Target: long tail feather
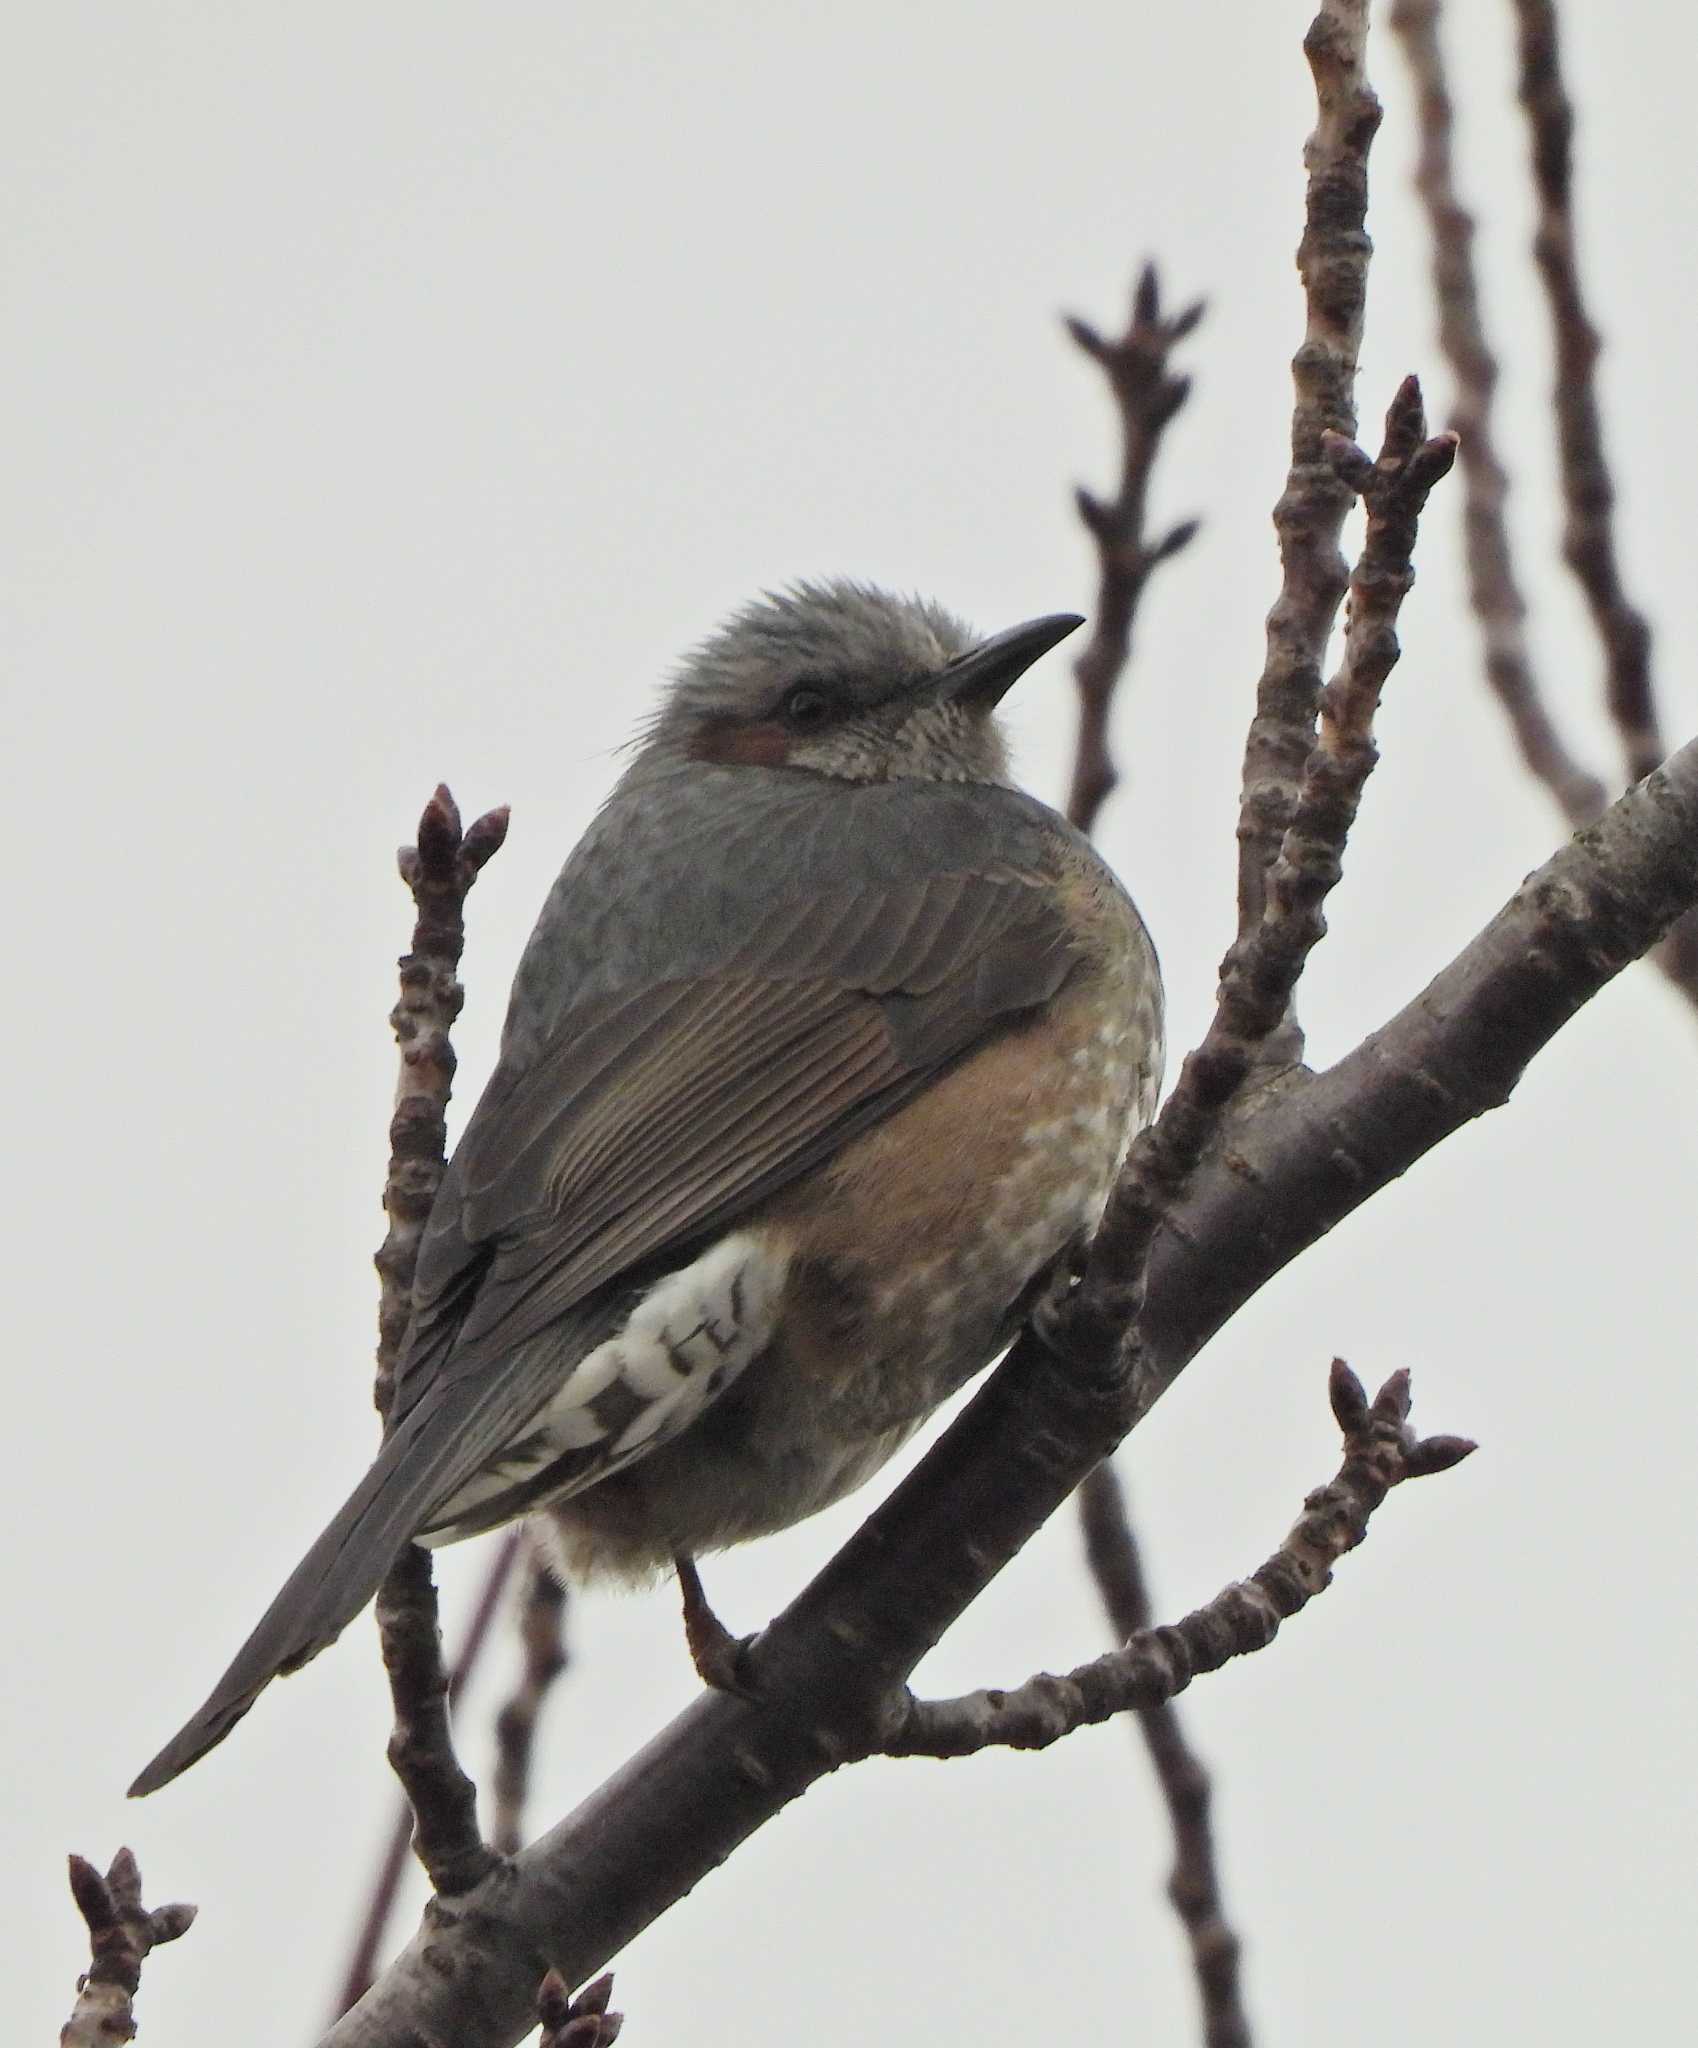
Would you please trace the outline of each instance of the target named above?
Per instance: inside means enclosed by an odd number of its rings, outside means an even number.
[[[422,1403],[386,1441],[377,1460],[286,1582],[200,1709],[148,1764],[129,1788],[131,1797],[145,1796],[168,1783],[224,1739],[274,1677],[297,1669],[329,1645],[373,1597],[393,1562],[424,1522],[443,1489],[445,1476],[458,1464],[469,1400]]]

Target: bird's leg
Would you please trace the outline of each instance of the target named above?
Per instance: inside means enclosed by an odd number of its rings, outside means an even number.
[[[755,1695],[745,1669],[745,1653],[753,1636],[734,1636],[709,1605],[694,1559],[676,1552],[674,1560],[681,1593],[686,1642],[696,1671],[707,1687],[749,1698]]]
[[[1045,1348],[1064,1359],[1071,1353],[1066,1334],[1066,1315],[1083,1277],[1089,1254],[1089,1240],[1080,1236],[1070,1242],[1047,1270],[1036,1278],[1021,1305],[1022,1319],[1029,1322]]]

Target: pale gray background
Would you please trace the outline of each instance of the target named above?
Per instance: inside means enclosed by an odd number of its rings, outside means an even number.
[[[471,810],[511,800],[512,840],[475,894],[462,1055],[475,1092],[529,919],[674,654],[746,594],[796,574],[848,572],[932,592],[989,628],[1091,598],[1092,568],[1066,494],[1112,473],[1108,408],[1056,312],[1119,320],[1133,261],[1153,251],[1174,294],[1211,297],[1156,505],[1208,524],[1151,592],[1120,739],[1134,772],[1105,832],[1162,945],[1180,1046],[1200,1028],[1228,923],[1237,756],[1276,572],[1267,515],[1282,478],[1308,80],[1298,49],[1308,5],[298,5],[61,3],[14,16],[2,104],[11,282],[4,337],[9,895],[6,1855],[7,2038],[52,2040],[82,1952],[62,1857],[135,1845],[154,1896],[198,1899],[201,1924],[146,1972],[144,2039],[299,2043],[321,2014],[389,1807],[383,1691],[366,1622],[164,1797],[126,1808],[122,1784],[191,1706],[368,1454],[373,1244],[393,1058],[384,1024],[407,913],[391,858],[439,776]],[[1662,2035],[1690,2003],[1693,1177],[1698,1029],[1643,971],[1589,1008],[1503,1113],[1452,1142],[1265,1293],[1192,1370],[1128,1457],[1164,1607],[1177,1611],[1258,1562],[1335,1459],[1323,1371],[1337,1349],[1369,1379],[1412,1365],[1422,1422],[1483,1439],[1467,1469],[1395,1500],[1332,1594],[1270,1651],[1199,1687],[1186,1708],[1220,1775],[1226,1874],[1266,2042],[1572,2041]],[[1039,1758],[868,1767],[821,1786],[620,1960],[635,2043],[1005,2039],[1190,2041],[1193,1991],[1160,1887],[1168,1850],[1129,1731],[1110,1727]],[[1605,375],[1627,561],[1656,618],[1670,730],[1693,728],[1691,169],[1691,14],[1650,1],[1569,10],[1590,275],[1612,339]],[[1319,1058],[1342,1050],[1422,984],[1560,837],[1552,812],[1512,769],[1458,591],[1454,488],[1431,520],[1367,809],[1305,1004]],[[1513,360],[1504,413],[1549,685],[1603,762],[1595,648],[1550,552],[1556,517],[1505,8],[1476,0],[1452,31],[1497,330]],[[539,1765],[537,1813],[552,1818],[692,1694],[670,1589],[583,1604]],[[948,1690],[1094,1653],[1100,1630],[1066,1518],[1029,1549],[923,1673]],[[1437,369],[1399,62],[1381,40],[1373,297],[1363,390],[1371,421],[1407,368]],[[763,1620],[857,1521],[866,1500],[716,1566],[709,1586],[734,1623]],[[1071,738],[1066,670],[1052,659],[1012,703],[1029,781],[1056,793]],[[451,1607],[483,1570],[476,1551],[447,1564]]]

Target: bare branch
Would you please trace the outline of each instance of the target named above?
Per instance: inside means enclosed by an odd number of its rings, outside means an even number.
[[[459,813],[446,786],[439,786],[420,817],[417,846],[400,850],[397,863],[418,911],[410,952],[400,961],[401,996],[390,1018],[400,1047],[400,1070],[384,1201],[391,1228],[376,1258],[381,1287],[376,1406],[386,1419],[393,1399],[395,1370],[405,1343],[418,1245],[446,1165],[446,1115],[456,1063],[449,1033],[464,1001],[456,973],[464,945],[464,903],[478,875],[506,838],[507,810],[488,812],[463,833]],[[396,1717],[388,1754],[415,1816],[414,1846],[437,1893],[466,1892],[486,1877],[497,1860],[477,1831],[475,1789],[454,1754],[429,1552],[413,1544],[404,1551],[378,1591],[375,1612]]]
[[[403,1794],[375,1875],[366,1915],[347,1966],[332,2017],[338,2016],[358,2001],[376,1976],[379,1956],[399,1892],[413,1833],[413,1811]],[[521,1546],[521,1528],[516,1525],[504,1532],[476,1601],[457,1658],[448,1676],[447,1703],[451,1713],[478,1661]]]
[[[446,786],[439,786],[421,814],[417,845],[398,850],[398,868],[418,910],[410,950],[399,962],[401,993],[390,1020],[400,1047],[400,1073],[390,1131],[390,1159],[383,1200],[391,1225],[375,1260],[380,1279],[379,1346],[375,1396],[380,1415],[387,1416],[393,1393],[393,1374],[404,1344],[411,1311],[411,1290],[419,1242],[446,1165],[446,1114],[457,1062],[449,1036],[465,999],[456,974],[465,943],[464,902],[478,874],[504,842],[509,815],[505,806],[486,814],[462,834],[460,815]]]
[[[1106,503],[1082,487],[1075,494],[1081,518],[1095,540],[1099,562],[1099,587],[1091,637],[1074,666],[1080,701],[1080,727],[1066,815],[1087,834],[1119,778],[1108,742],[1110,707],[1129,656],[1135,612],[1152,569],[1187,546],[1197,531],[1197,520],[1182,521],[1153,544],[1145,539],[1145,520],[1149,481],[1165,429],[1190,394],[1190,378],[1169,373],[1168,360],[1174,347],[1194,330],[1204,310],[1198,301],[1171,318],[1162,314],[1157,271],[1147,263],[1135,287],[1130,320],[1123,336],[1108,341],[1082,319],[1070,318],[1065,322],[1074,342],[1102,368],[1117,406],[1121,430],[1121,475],[1115,499]]]
[[[175,1903],[149,1911],[141,1902],[141,1872],[130,1849],[121,1847],[104,1877],[94,1865],[74,1853],[67,1859],[72,1893],[90,1935],[90,1969],[79,1978],[75,2006],[60,2035],[61,2048],[111,2048],[112,2043],[132,2039],[137,2031],[133,2008],[143,1961],[154,1947],[180,1938],[194,1922],[198,1910],[193,1904]]]
[[[1335,1479],[1308,1495],[1302,1514],[1278,1551],[1252,1574],[1173,1626],[1142,1629],[1120,1648],[1062,1676],[1039,1674],[1011,1691],[981,1691],[951,1699],[929,1700],[908,1696],[905,1715],[883,1743],[882,1753],[893,1756],[961,1757],[992,1747],[1043,1749],[1066,1735],[1124,1712],[1170,1700],[1196,1677],[1270,1644],[1282,1626],[1331,1583],[1333,1565],[1366,1537],[1369,1518],[1394,1487],[1406,1480],[1449,1469],[1476,1448],[1465,1439],[1447,1436],[1419,1440],[1408,1424],[1409,1376],[1402,1371],[1387,1381],[1371,1404],[1349,1368],[1335,1359],[1332,1369],[1333,1406],[1345,1439],[1345,1458]]]
[[[1121,421],[1121,480],[1115,501],[1106,505],[1081,488],[1078,508],[1099,549],[1099,588],[1093,637],[1075,665],[1081,716],[1066,815],[1087,834],[1118,781],[1109,737],[1110,715],[1129,660],[1134,616],[1152,568],[1191,540],[1197,522],[1182,522],[1152,547],[1143,538],[1149,483],[1165,427],[1189,395],[1189,379],[1168,372],[1170,352],[1202,317],[1200,301],[1172,319],[1162,318],[1157,273],[1147,264],[1134,290],[1131,320],[1123,337],[1108,343],[1080,320],[1067,323],[1075,341],[1104,368]],[[1208,1816],[1209,1788],[1205,1769],[1185,1739],[1177,1709],[1166,1701],[1139,1711],[1139,1721],[1172,1819],[1177,1855],[1170,1891],[1190,1943],[1204,2012],[1207,2048],[1249,2048],[1238,1984],[1239,1942],[1224,1918]],[[1106,1460],[1087,1477],[1078,1496],[1088,1564],[1120,1642],[1147,1624],[1148,1616],[1137,1545],[1114,1470]]]
[[[418,1936],[328,2039],[337,2048],[401,2048],[420,2039],[454,2040],[457,2048],[509,2048],[534,2024],[538,1957],[581,1982],[787,1804],[840,1763],[876,1745],[916,1663],[1244,1301],[1293,1258],[1465,1122],[1507,1100],[1526,1065],[1577,1010],[1698,899],[1698,741],[1693,741],[1545,864],[1427,989],[1330,1071],[1280,1075],[1235,1103],[1228,1139],[1202,1162],[1154,1248],[1142,1326],[1144,1372],[1133,1389],[1117,1366],[1119,1340],[1064,1364],[1028,1332],[928,1455],[747,1653],[758,1698],[703,1694],[570,1816],[460,1899],[433,1901]]]
[[[1572,138],[1574,117],[1561,74],[1557,16],[1552,0],[1515,0],[1520,70],[1518,96],[1529,121],[1533,179],[1538,212],[1533,248],[1550,309],[1555,356],[1554,401],[1565,515],[1563,554],[1583,591],[1606,654],[1606,702],[1622,741],[1628,779],[1636,782],[1658,765],[1666,751],[1655,701],[1651,672],[1651,634],[1645,616],[1628,600],[1620,576],[1613,529],[1614,487],[1605,447],[1594,373],[1602,342],[1586,308],[1580,279],[1572,202]]]
[[[1463,488],[1464,552],[1471,602],[1483,634],[1487,680],[1510,724],[1525,766],[1553,795],[1571,827],[1590,823],[1610,799],[1604,784],[1573,757],[1552,720],[1535,678],[1526,632],[1527,607],[1516,575],[1505,512],[1510,485],[1495,444],[1493,410],[1499,367],[1486,336],[1473,257],[1475,222],[1458,197],[1452,158],[1453,115],[1438,30],[1439,0],[1396,0],[1389,23],[1401,41],[1417,97],[1420,143],[1415,185],[1425,207],[1432,240],[1432,273],[1440,344],[1456,384],[1450,424],[1458,437]]]
[[[453,1746],[435,1592],[429,1552],[410,1543],[386,1577],[377,1595],[376,1615],[395,1716],[387,1754],[414,1816],[413,1847],[435,1892],[450,1895],[471,1890],[499,1860],[481,1837],[477,1823],[475,1786],[460,1764]]]
[[[1356,434],[1354,384],[1363,323],[1370,241],[1365,228],[1368,153],[1382,113],[1364,73],[1367,0],[1324,0],[1304,42],[1317,92],[1318,121],[1304,152],[1308,175],[1305,227],[1297,255],[1307,307],[1305,338],[1292,362],[1295,388],[1291,471],[1274,513],[1282,566],[1282,586],[1267,619],[1267,654],[1245,752],[1239,832],[1238,937],[1245,939],[1260,926],[1268,875],[1291,817],[1313,737],[1324,653],[1348,577],[1338,541],[1351,496],[1322,449],[1324,433]],[[1294,1021],[1267,1050],[1280,1060],[1298,1058],[1302,1045]]]
[[[497,1755],[492,1781],[493,1808],[492,1843],[498,1853],[510,1855],[518,1850],[536,1725],[547,1694],[569,1662],[563,1634],[568,1592],[534,1545],[528,1545],[518,1611],[519,1634],[525,1661],[520,1681],[496,1719]]]
[[[1499,368],[1485,331],[1473,254],[1475,223],[1458,196],[1452,153],[1453,112],[1439,32],[1440,0],[1397,0],[1389,20],[1402,43],[1416,95],[1421,142],[1415,181],[1429,220],[1439,339],[1456,384],[1450,424],[1459,436],[1464,493],[1465,562],[1473,608],[1481,626],[1488,683],[1508,719],[1524,764],[1553,797],[1571,825],[1582,826],[1596,817],[1609,799],[1605,784],[1572,755],[1540,691],[1526,632],[1527,608],[1515,570],[1506,517],[1509,482],[1496,448],[1492,410]],[[1698,918],[1682,918],[1653,953],[1655,963],[1690,1002],[1698,1005]],[[1606,559],[1613,563],[1613,542],[1606,542]]]
[[[1290,999],[1308,956],[1325,932],[1323,904],[1339,878],[1345,842],[1376,755],[1370,728],[1385,677],[1398,657],[1395,618],[1414,577],[1410,560],[1421,506],[1455,459],[1454,436],[1426,437],[1419,387],[1407,378],[1387,414],[1385,442],[1375,461],[1341,435],[1323,435],[1321,451],[1347,490],[1361,493],[1368,517],[1365,544],[1350,582],[1351,603],[1341,666],[1320,700],[1320,725],[1274,866],[1264,880],[1261,921],[1224,959],[1214,1016],[1154,1123],[1138,1135],[1114,1191],[1080,1285],[1039,1319],[1045,1339],[1061,1350],[1110,1355],[1121,1331],[1131,1331],[1124,1369],[1136,1371],[1136,1333],[1151,1246],[1239,1091],[1290,1013]]]
[[[1626,594],[1619,567],[1614,528],[1615,487],[1605,446],[1595,369],[1602,343],[1583,300],[1572,201],[1572,143],[1574,116],[1561,73],[1557,14],[1551,0],[1516,0],[1520,70],[1519,97],[1529,122],[1533,179],[1538,210],[1533,250],[1550,308],[1555,359],[1554,405],[1565,515],[1563,553],[1585,596],[1605,654],[1605,698],[1622,743],[1627,777],[1636,781],[1656,766],[1666,752],[1652,673],[1650,624]],[[1698,922],[1698,916],[1681,919],[1657,950],[1657,964],[1689,1000],[1698,1006]]]
[[[1182,1717],[1173,1700],[1156,1700],[1135,1708],[1135,1716],[1169,1814],[1176,1852],[1167,1890],[1187,1936],[1201,2002],[1205,2048],[1249,2048],[1251,2035],[1240,1983],[1241,1942],[1226,1916],[1211,1826],[1212,1786],[1208,1769],[1187,1738]],[[1088,1477],[1078,1493],[1087,1555],[1117,1643],[1124,1644],[1150,1626],[1151,1610],[1138,1547],[1114,1465],[1104,1460]]]

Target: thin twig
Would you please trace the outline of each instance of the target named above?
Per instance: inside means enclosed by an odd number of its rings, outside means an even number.
[[[394,1709],[394,1725],[386,1753],[413,1812],[412,1846],[435,1892],[449,1896],[472,1889],[499,1860],[482,1838],[477,1824],[476,1788],[454,1751],[430,1552],[410,1543],[384,1579],[377,1596],[376,1615]]]
[[[90,1968],[79,1978],[74,2008],[60,2035],[61,2048],[104,2048],[132,2038],[137,2032],[132,2003],[139,1985],[141,1964],[153,1947],[179,1939],[194,1922],[198,1910],[193,1904],[175,1903],[149,1911],[141,1902],[141,1872],[130,1849],[121,1847],[104,1877],[95,1866],[74,1853],[67,1859],[72,1894],[88,1930],[91,1954]]]
[[[1189,395],[1190,379],[1168,369],[1172,349],[1195,328],[1204,309],[1199,301],[1170,319],[1162,316],[1156,268],[1146,264],[1134,289],[1131,318],[1124,336],[1108,342],[1080,319],[1067,322],[1072,337],[1103,369],[1117,406],[1121,432],[1121,476],[1115,500],[1106,504],[1081,487],[1076,495],[1081,518],[1095,539],[1099,561],[1099,587],[1092,638],[1074,665],[1081,716],[1066,815],[1087,835],[1119,780],[1110,738],[1110,715],[1129,660],[1135,614],[1152,569],[1190,543],[1198,522],[1183,521],[1152,546],[1143,538],[1149,485],[1165,428]],[[1251,2038],[1239,1991],[1239,1943],[1225,1917],[1209,1820],[1210,1787],[1206,1769],[1185,1738],[1178,1709],[1165,1701],[1140,1710],[1138,1718],[1168,1810],[1175,1840],[1175,1864],[1169,1891],[1189,1940],[1204,2014],[1206,2048],[1246,2048]],[[1119,1643],[1149,1622],[1138,1548],[1113,1466],[1105,1461],[1087,1478],[1077,1495],[1087,1561]]]
[[[536,1725],[548,1691],[568,1665],[564,1634],[567,1591],[534,1544],[527,1551],[518,1609],[518,1626],[524,1661],[520,1681],[496,1717],[497,1756],[492,1777],[492,1843],[498,1854],[514,1855],[522,1844],[522,1825]]]
[[[1370,1404],[1361,1384],[1342,1360],[1333,1361],[1329,1389],[1334,1413],[1345,1438],[1345,1457],[1336,1478],[1308,1496],[1303,1512],[1278,1551],[1249,1577],[1172,1626],[1141,1630],[1121,1648],[1061,1676],[1039,1674],[1013,1690],[979,1692],[941,1701],[910,1697],[907,1713],[882,1746],[890,1756],[959,1757],[993,1746],[1040,1750],[1077,1729],[1178,1694],[1198,1675],[1271,1644],[1279,1629],[1330,1584],[1334,1565],[1365,1538],[1370,1517],[1393,1488],[1406,1480],[1450,1469],[1476,1447],[1458,1436],[1417,1437],[1409,1425],[1409,1375],[1394,1373]]]
[[[1651,633],[1645,617],[1628,599],[1621,580],[1613,527],[1615,489],[1605,448],[1595,372],[1602,341],[1585,305],[1579,270],[1572,197],[1573,110],[1561,74],[1557,15],[1553,0],[1515,0],[1518,29],[1519,99],[1528,119],[1537,216],[1533,249],[1550,310],[1555,358],[1554,404],[1565,515],[1563,555],[1581,586],[1606,655],[1605,702],[1622,741],[1628,781],[1638,781],[1660,763],[1666,752],[1651,677]]]
[[[400,1073],[389,1131],[390,1157],[383,1198],[390,1228],[375,1258],[380,1281],[379,1336],[375,1398],[380,1415],[387,1417],[393,1394],[393,1381],[410,1322],[412,1285],[420,1241],[446,1166],[446,1116],[457,1062],[449,1034],[465,1000],[456,974],[465,943],[464,902],[479,873],[505,840],[509,816],[506,806],[484,814],[463,832],[459,812],[447,787],[439,785],[420,817],[417,845],[398,850],[397,866],[418,910],[409,952],[399,961],[400,995],[390,1021],[400,1048]]]
[[[375,1873],[367,1912],[344,1974],[333,2018],[348,2010],[374,1981],[385,1937],[401,1887],[413,1833],[413,1811],[404,1795],[399,1801],[393,1826]],[[521,1546],[521,1529],[514,1525],[504,1533],[478,1596],[448,1681],[448,1706],[451,1713],[478,1661]]]
[[[1199,529],[1197,519],[1182,520],[1152,544],[1144,536],[1149,481],[1165,429],[1189,395],[1191,378],[1172,374],[1167,364],[1174,347],[1195,329],[1205,309],[1199,300],[1172,317],[1163,317],[1156,267],[1146,263],[1134,288],[1131,317],[1123,336],[1108,341],[1084,320],[1069,316],[1066,325],[1075,343],[1103,369],[1120,416],[1121,472],[1116,496],[1106,503],[1082,486],[1076,492],[1076,506],[1097,547],[1100,582],[1091,637],[1076,661],[1074,671],[1080,699],[1080,727],[1066,815],[1089,834],[1102,805],[1119,780],[1107,737],[1111,705],[1129,657],[1134,616],[1152,569],[1184,548]]]
[[[1365,228],[1368,153],[1382,114],[1364,70],[1367,0],[1324,0],[1304,42],[1317,90],[1317,122],[1304,151],[1308,174],[1305,226],[1297,256],[1306,300],[1306,332],[1292,364],[1295,391],[1289,475],[1274,511],[1283,581],[1266,623],[1267,652],[1245,750],[1239,829],[1238,932],[1242,941],[1260,926],[1268,876],[1296,803],[1314,732],[1322,660],[1348,576],[1338,540],[1351,498],[1321,446],[1325,433],[1356,434],[1354,386],[1364,313],[1371,244]],[[1301,1038],[1293,1016],[1264,1048],[1270,1062],[1300,1058]]]
[[[1350,612],[1340,667],[1320,699],[1319,727],[1271,873],[1264,878],[1260,922],[1225,956],[1214,1016],[1155,1121],[1135,1139],[1079,1285],[1040,1320],[1045,1339],[1064,1352],[1119,1355],[1121,1370],[1135,1372],[1147,1266],[1155,1236],[1222,1123],[1228,1107],[1290,1012],[1290,998],[1310,953],[1325,931],[1323,903],[1339,878],[1345,842],[1375,757],[1371,726],[1381,687],[1398,655],[1395,617],[1413,578],[1410,556],[1424,499],[1455,460],[1454,436],[1426,437],[1419,388],[1412,377],[1401,387],[1388,413],[1382,454],[1373,460],[1342,435],[1323,434],[1320,451],[1347,492],[1361,494],[1367,513],[1367,535],[1350,584]],[[1246,817],[1256,800],[1245,791]]]
[[[1415,184],[1428,218],[1440,346],[1456,384],[1449,425],[1458,435],[1463,498],[1464,552],[1471,602],[1483,636],[1487,681],[1509,721],[1526,769],[1549,790],[1572,827],[1588,825],[1610,800],[1604,783],[1573,757],[1552,719],[1536,680],[1526,630],[1527,607],[1515,570],[1506,514],[1510,482],[1496,449],[1493,412],[1499,366],[1486,335],[1473,256],[1475,223],[1457,193],[1452,153],[1453,114],[1438,28],[1440,0],[1396,0],[1389,24],[1399,37],[1416,93],[1420,142]]]
[[[376,1405],[387,1418],[405,1340],[418,1245],[446,1165],[446,1114],[456,1063],[449,1035],[464,1000],[456,972],[464,945],[464,903],[480,871],[504,841],[508,814],[504,808],[484,815],[463,833],[459,813],[446,786],[439,786],[421,815],[416,846],[401,849],[397,863],[418,911],[410,952],[399,963],[401,994],[391,1019],[400,1048],[401,1063],[384,1200],[391,1228],[376,1258],[381,1287]],[[477,1830],[475,1788],[454,1754],[430,1557],[424,1549],[410,1544],[379,1588],[375,1612],[396,1715],[388,1754],[415,1816],[414,1846],[436,1892],[451,1894],[472,1888],[498,1861]]]
[[[1248,2048],[1252,2035],[1243,2004],[1240,1976],[1241,1943],[1226,1914],[1211,1823],[1213,1789],[1208,1768],[1187,1737],[1182,1716],[1172,1700],[1155,1700],[1135,1708],[1135,1717],[1168,1811],[1175,1853],[1167,1891],[1188,1939],[1201,2003],[1205,2048]],[[1122,1486],[1111,1462],[1103,1461],[1089,1476],[1078,1494],[1087,1556],[1117,1643],[1123,1645],[1150,1626],[1152,1616],[1139,1548],[1126,1508]]]
[[[1510,483],[1497,451],[1493,413],[1499,366],[1487,336],[1473,256],[1476,223],[1459,198],[1453,156],[1453,110],[1439,28],[1441,0],[1396,0],[1389,23],[1400,39],[1416,95],[1420,140],[1415,183],[1429,221],[1439,342],[1456,384],[1450,423],[1459,436],[1466,568],[1472,605],[1482,633],[1487,681],[1509,722],[1525,767],[1551,794],[1568,823],[1578,829],[1592,822],[1609,800],[1608,788],[1570,752],[1540,688],[1526,631],[1527,607],[1515,569],[1506,512]],[[1688,1000],[1698,1006],[1698,919],[1682,918],[1650,957]]]
[[[1561,73],[1558,16],[1552,0],[1515,0],[1518,26],[1519,98],[1528,119],[1537,215],[1533,249],[1550,310],[1555,364],[1553,399],[1565,517],[1562,555],[1581,586],[1604,652],[1606,704],[1622,743],[1627,779],[1636,782],[1658,765],[1666,753],[1652,671],[1650,626],[1623,587],[1614,529],[1615,488],[1605,442],[1595,374],[1602,341],[1586,307],[1580,275],[1572,196],[1573,109]],[[1667,977],[1698,1006],[1698,917],[1688,916],[1675,925],[1654,956]]]

